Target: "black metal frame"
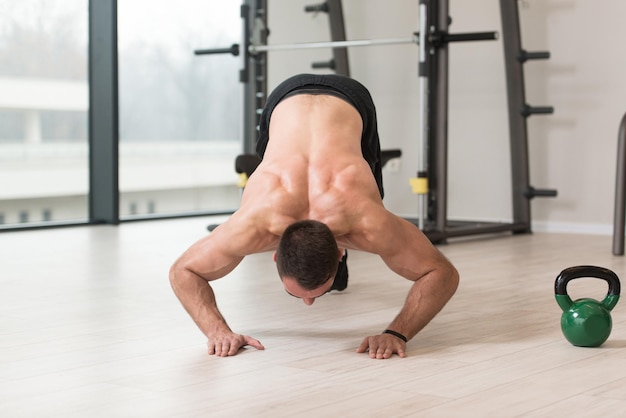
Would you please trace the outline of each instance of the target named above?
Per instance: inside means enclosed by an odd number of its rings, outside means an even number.
[[[617,162],[616,171],[615,193],[614,212],[613,238],[612,251],[613,255],[624,255],[624,251],[626,208],[626,114],[624,114],[619,125],[618,134]]]
[[[248,48],[249,44],[260,45],[266,45],[269,32],[267,28],[268,10],[268,0],[243,0],[240,10],[243,32],[242,36],[243,40],[242,45],[234,44],[229,47],[221,48],[200,49],[193,52],[197,55],[222,54],[227,53],[235,56],[242,55],[242,68],[240,72],[240,80],[243,85],[244,104],[243,127],[243,153],[249,154],[255,152],[255,146],[261,114],[267,98],[267,52],[258,52],[251,54]],[[332,41],[346,41],[342,4],[340,0],[328,0],[324,3],[305,7],[305,12],[328,12],[331,37]],[[333,59],[327,62],[311,64],[315,68],[332,68],[337,74],[350,75],[347,48],[343,47],[333,48]]]
[[[328,0],[323,3],[318,5],[304,7],[306,12],[327,12],[329,19],[331,41],[347,41],[346,36],[343,11],[342,0]],[[344,47],[332,48],[333,58],[325,62],[316,62],[312,63],[312,68],[317,69],[330,68],[337,74],[350,76],[350,71],[348,55],[348,49]]]
[[[119,202],[118,153],[119,140],[118,117],[118,72],[117,49],[117,0],[89,0],[89,168],[89,223],[119,224]]]
[[[429,77],[428,84],[429,95],[428,102],[428,191],[426,220],[423,230],[430,240],[436,243],[444,243],[448,238],[502,232],[531,233],[530,199],[534,197],[553,197],[558,193],[554,190],[534,189],[529,183],[529,166],[526,120],[530,115],[554,113],[552,107],[533,107],[526,104],[523,70],[523,64],[530,59],[546,59],[551,55],[546,52],[528,53],[521,48],[519,17],[517,0],[500,0],[505,63],[510,134],[513,220],[509,222],[449,221],[447,215],[448,96],[448,42],[464,40],[480,40],[447,34],[450,22],[448,0],[420,0],[428,6],[428,23],[431,33],[426,39],[429,44],[427,48],[430,52],[426,64]],[[419,219],[408,219],[417,225],[420,223]]]
[[[267,98],[267,53],[261,52],[254,55],[250,54],[247,47],[243,47],[243,68],[240,72],[240,80],[243,84],[244,104],[243,153],[254,153],[255,146],[261,114]],[[255,43],[266,44],[269,33],[267,26],[268,13],[267,0],[245,0],[241,7],[241,15],[243,22],[244,39],[249,40],[254,39]]]
[[[530,199],[540,196],[545,197],[556,196],[557,191],[536,189],[529,184],[528,146],[526,120],[530,115],[554,113],[552,107],[531,107],[525,101],[523,65],[528,60],[549,58],[550,54],[546,52],[526,52],[521,47],[519,17],[517,0],[500,0],[505,63],[510,134],[513,217],[512,222],[449,221],[447,216],[448,166],[448,43],[453,42],[489,40],[496,39],[496,32],[453,34],[448,33],[450,22],[448,0],[419,0],[420,12],[425,12],[427,20],[419,35],[420,45],[427,53],[420,57],[419,68],[419,78],[427,78],[424,88],[426,97],[421,110],[424,125],[420,143],[426,161],[418,170],[418,177],[427,177],[427,192],[421,192],[420,198],[426,201],[418,209],[418,218],[406,218],[422,229],[429,239],[436,243],[444,243],[448,238],[502,232],[531,233]],[[267,0],[246,0],[242,6],[242,17],[244,21],[244,68],[240,79],[245,83],[244,120],[244,153],[253,153],[259,119],[267,93],[266,74],[267,52],[248,53],[248,41],[261,46],[267,42]],[[309,12],[327,12],[329,16],[333,41],[345,41],[345,30],[340,0],[329,0],[324,3],[304,8]],[[333,63],[336,72],[348,75],[347,48],[333,48],[334,59],[327,63],[312,65],[329,69]],[[196,51],[196,54],[213,53],[226,53],[239,54],[239,48],[226,48]],[[345,57],[345,68],[342,61]]]

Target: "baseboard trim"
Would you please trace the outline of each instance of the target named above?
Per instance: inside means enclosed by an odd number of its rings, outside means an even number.
[[[607,224],[568,223],[556,222],[537,221],[531,223],[532,229],[535,232],[565,233],[595,235],[613,235],[613,225]]]

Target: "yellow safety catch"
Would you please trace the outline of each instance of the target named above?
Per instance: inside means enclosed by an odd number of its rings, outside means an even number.
[[[410,177],[409,182],[412,188],[412,192],[415,194],[427,194],[428,192],[428,179],[425,177],[419,177],[417,178],[411,178]]]
[[[239,178],[237,184],[237,185],[239,188],[243,188],[246,186],[248,179],[248,177],[246,173],[239,173]]]

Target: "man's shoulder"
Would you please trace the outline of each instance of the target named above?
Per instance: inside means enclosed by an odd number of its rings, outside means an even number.
[[[277,247],[279,237],[272,230],[271,220],[261,214],[262,212],[253,211],[251,212],[244,209],[240,209],[233,214],[229,219],[212,232],[221,245],[230,248],[231,251],[237,255],[242,256],[273,250]]]
[[[350,246],[354,249],[376,254],[380,254],[382,247],[386,246],[385,243],[395,238],[393,234],[397,232],[397,216],[390,212],[381,204],[375,201],[365,201],[358,212],[351,215],[349,221],[349,230],[345,234],[345,239],[350,242]]]

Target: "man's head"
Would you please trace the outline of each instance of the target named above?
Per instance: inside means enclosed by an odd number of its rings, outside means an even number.
[[[323,287],[330,288],[339,264],[339,250],[333,232],[323,223],[312,220],[304,220],[292,224],[286,228],[281,238],[275,255],[279,276],[284,281],[294,282],[310,297],[312,292]]]

